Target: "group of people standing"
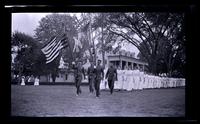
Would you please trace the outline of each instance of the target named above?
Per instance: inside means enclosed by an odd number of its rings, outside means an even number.
[[[133,70],[117,70],[118,76],[118,80],[115,81],[114,86],[115,89],[122,90],[130,91],[135,90],[149,89],[158,88],[165,88],[180,87],[185,86],[185,79],[183,78],[173,78],[158,76],[147,74],[137,69]],[[105,78],[103,82],[102,80],[101,89],[108,89],[108,86],[106,81]]]
[[[97,97],[101,96],[100,95],[100,85],[102,81],[102,80],[107,79],[111,95],[113,93],[114,85],[114,81],[117,80],[117,70],[111,65],[108,69],[105,76],[104,75],[104,69],[101,65],[101,60],[98,60],[97,66],[96,67],[92,61],[89,68],[88,66],[87,75],[88,73],[89,90],[90,93],[93,93],[95,88],[96,96]],[[80,93],[81,95],[81,91],[80,84],[81,86],[82,77],[86,78],[85,74],[84,69],[81,65],[81,61],[80,63],[79,61],[76,67],[74,62],[73,65],[75,80],[75,85],[77,90],[76,93],[77,97]]]
[[[125,70],[118,69],[118,70],[114,67],[112,63],[110,63],[109,68],[104,69],[101,65],[101,60],[98,60],[98,63],[96,67],[92,61],[89,68],[88,66],[87,72],[89,85],[89,92],[91,93],[96,92],[96,97],[99,97],[100,93],[100,90],[105,89],[110,89],[110,93],[112,94],[114,89],[130,91],[135,90],[139,90],[153,88],[167,88],[185,86],[185,79],[183,78],[171,78],[146,74],[138,69],[132,70],[131,69]],[[80,86],[81,84],[82,78],[82,74],[83,74],[85,79],[85,75],[83,67],[82,68],[81,63],[80,61],[76,67],[74,62],[75,78],[75,85],[77,89],[77,94],[78,96],[81,92]]]

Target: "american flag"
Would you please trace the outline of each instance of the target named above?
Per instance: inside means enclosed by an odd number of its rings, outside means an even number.
[[[62,49],[67,46],[68,46],[67,36],[66,38],[65,35],[63,35],[60,37],[56,36],[52,37],[48,44],[45,45],[41,50],[44,54],[46,58],[46,64],[50,63],[51,62],[57,58],[61,51],[61,49]]]

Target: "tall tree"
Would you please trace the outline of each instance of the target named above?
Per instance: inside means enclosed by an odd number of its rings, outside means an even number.
[[[76,22],[75,19],[68,14],[60,14],[54,13],[56,14],[52,14],[48,15],[40,20],[39,25],[35,30],[35,38],[43,44],[47,43],[52,36],[56,36],[56,35],[64,33],[65,30],[67,37],[68,35],[69,43],[69,47],[66,47],[65,51],[64,49],[62,54],[66,59],[64,60],[73,60],[73,56],[72,49],[73,51],[74,42],[73,37],[77,36],[77,31],[75,27]]]
[[[105,52],[108,52],[113,50],[113,47],[112,47],[115,43],[119,43],[117,44],[120,46],[115,49],[116,53],[119,49],[120,47],[121,40],[119,40],[119,38],[107,29],[111,22],[109,21],[108,20],[108,19],[110,15],[110,13],[97,13],[94,18],[94,22],[92,26],[94,28],[97,38],[96,40],[98,41],[97,45],[97,48],[101,49],[99,51],[102,55],[103,65],[105,68]]]
[[[16,50],[12,53],[17,55],[16,56],[14,59],[14,69],[16,73],[16,74],[23,75],[27,75],[36,74],[40,72],[40,71],[36,69],[36,63],[38,62],[38,58],[40,55],[40,46],[41,44],[35,41],[35,39],[28,35],[20,32],[14,32],[12,35],[11,45],[13,49],[15,46]]]
[[[159,58],[159,55],[162,51],[165,46],[162,42],[169,42],[169,37],[173,37],[177,35],[177,34],[173,32],[178,28],[178,25],[182,25],[183,16],[182,14],[170,13],[112,13],[109,19],[112,22],[109,29],[111,32],[119,36],[120,36],[137,47],[142,55],[144,60],[148,62],[149,65],[148,68],[150,72],[156,74],[157,72],[157,62]]]

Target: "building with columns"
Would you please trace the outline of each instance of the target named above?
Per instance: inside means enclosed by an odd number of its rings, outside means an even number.
[[[128,52],[124,50],[122,50],[116,53],[113,53],[112,51],[108,53],[105,54],[105,67],[108,67],[109,65],[109,63],[113,63],[113,65],[117,68],[123,69],[123,70],[128,68],[130,69],[134,69],[140,67],[138,68],[144,71],[146,66],[148,66],[148,63],[144,62],[139,59],[135,57],[135,53]],[[98,59],[102,60],[102,55],[100,54],[98,54]]]

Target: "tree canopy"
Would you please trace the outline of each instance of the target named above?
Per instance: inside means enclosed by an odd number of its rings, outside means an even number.
[[[50,14],[40,20],[39,25],[35,30],[35,34],[34,38],[25,34],[18,32],[13,33],[12,38],[12,46],[18,46],[17,56],[15,59],[15,64],[23,67],[24,71],[32,73],[35,72],[43,74],[57,72],[55,69],[58,68],[59,62],[59,58],[62,56],[65,62],[70,63],[76,60],[82,60],[94,58],[93,57],[94,52],[97,47],[102,54],[103,61],[104,60],[105,52],[112,51],[119,51],[121,47],[121,43],[128,42],[137,47],[140,52],[138,56],[142,60],[148,63],[148,71],[153,74],[166,73],[170,76],[184,76],[186,60],[185,59],[185,46],[184,21],[184,14],[180,13],[164,13],[158,12],[154,13],[134,12],[129,13],[82,13],[79,18],[76,15],[72,16],[69,14]],[[56,36],[63,33],[66,34],[69,40],[69,47],[66,47],[62,52],[61,56],[57,58],[57,60],[47,65],[43,64],[45,58],[40,49],[50,40],[52,36]],[[74,52],[75,38],[77,38],[81,32],[81,38],[79,39],[82,46],[79,52]],[[118,44],[117,48],[113,50],[113,44]],[[89,56],[85,54],[87,50],[89,52]],[[37,64],[37,69],[32,66]]]
[[[117,35],[123,38],[134,45],[139,49],[140,53],[140,57],[149,64],[148,68],[150,72],[154,74],[158,74],[159,72],[157,65],[158,66],[160,58],[165,59],[162,61],[166,60],[165,64],[167,68],[167,72],[170,72],[172,68],[172,61],[174,61],[174,58],[172,58],[176,53],[178,48],[183,48],[184,50],[184,45],[183,22],[184,17],[183,14],[175,13],[114,13],[109,17],[110,23],[111,21],[110,26],[108,30]],[[183,46],[181,47],[178,46]],[[168,49],[165,48],[167,47]]]

